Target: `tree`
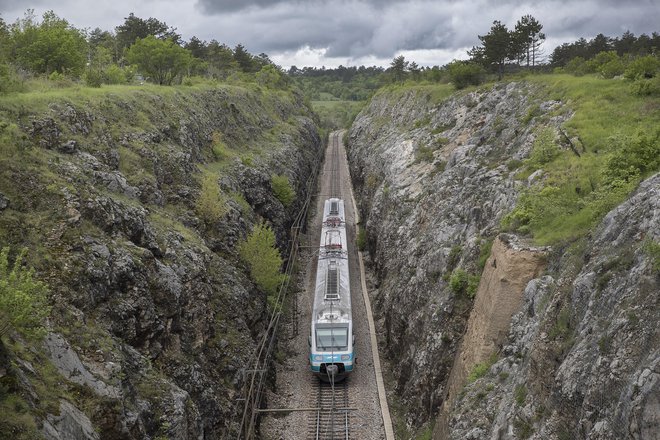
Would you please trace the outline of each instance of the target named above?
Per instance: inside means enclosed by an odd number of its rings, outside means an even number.
[[[190,52],[170,40],[161,40],[151,35],[147,37],[139,40],[135,44],[131,46],[127,53],[127,60],[132,64],[136,65],[139,70],[158,84],[163,85],[171,85],[175,78],[184,71],[192,61],[192,57]]]
[[[525,15],[516,23],[514,32],[513,33],[513,43],[516,49],[524,55],[527,67],[529,67],[531,59],[532,67],[535,66],[538,53],[540,46],[545,39],[545,34],[541,33],[543,25],[530,15]]]
[[[392,76],[393,82],[403,82],[405,78],[406,71],[408,67],[409,63],[404,59],[406,58],[402,55],[394,58],[390,65],[390,69]]]
[[[47,302],[47,294],[48,290],[46,284],[33,278],[34,271],[22,265],[27,249],[22,250],[16,258],[12,266],[8,261],[9,248],[4,247],[0,252],[0,336],[6,333],[9,328],[13,328],[26,336],[37,337],[43,333],[42,320],[51,312]]]
[[[206,59],[207,55],[208,48],[207,47],[206,42],[202,41],[194,36],[184,46],[184,48],[190,51],[193,56],[202,60]]]
[[[277,293],[279,285],[284,279],[285,275],[281,274],[280,270],[283,261],[278,250],[275,245],[275,235],[271,228],[262,223],[256,225],[245,241],[241,241],[238,246],[239,255],[244,262],[248,265],[251,277],[260,290],[272,297]]]
[[[243,45],[239,43],[234,49],[233,53],[233,57],[236,62],[241,70],[246,73],[253,72],[255,64],[253,61],[252,55],[247,51]]]
[[[128,17],[125,18],[125,22],[115,28],[118,45],[120,50],[127,49],[139,39],[143,39],[149,36],[153,36],[160,39],[169,40],[179,45],[181,44],[181,36],[176,33],[176,28],[169,27],[166,23],[160,21],[154,18],[149,18],[145,20],[134,15],[134,13],[130,13]]]
[[[483,45],[483,58],[487,65],[492,65],[497,67],[498,79],[502,79],[504,65],[507,59],[516,58],[512,54],[512,35],[504,25],[498,20],[494,21],[489,33],[479,37]]]
[[[25,18],[14,23],[11,28],[11,36],[14,56],[19,65],[34,72],[49,74],[53,72],[57,72],[74,76],[79,76],[84,69],[87,51],[87,44],[84,34],[79,30],[73,27],[65,20],[60,18],[51,10],[43,14],[43,19],[41,23],[36,22],[31,10],[27,11]]]

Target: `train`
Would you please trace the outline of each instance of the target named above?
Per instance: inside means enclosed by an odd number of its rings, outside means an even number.
[[[355,360],[353,326],[351,303],[348,250],[344,204],[344,200],[337,198],[325,199],[317,267],[309,344],[310,349],[309,362],[312,372],[324,382],[343,381],[353,370]]]

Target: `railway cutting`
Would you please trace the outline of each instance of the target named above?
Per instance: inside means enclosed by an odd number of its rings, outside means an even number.
[[[286,348],[286,359],[277,365],[276,389],[267,396],[268,408],[282,408],[284,412],[268,413],[261,421],[261,437],[268,440],[349,439],[379,440],[386,438],[378,395],[366,309],[363,298],[356,242],[356,217],[352,201],[352,190],[345,150],[341,140],[342,132],[331,133],[320,175],[316,197],[311,206],[314,210],[310,215],[306,234],[302,239],[303,244],[299,260],[304,268],[297,296],[297,316],[292,320],[287,320],[285,327],[297,323],[298,331],[294,333],[290,329],[282,328],[282,333],[290,336]],[[325,380],[319,380],[319,374],[312,371],[310,360],[312,336],[312,312],[317,283],[318,261],[320,250],[319,239],[321,235],[326,204],[328,199],[337,199],[343,201],[346,240],[341,244],[346,256],[350,280],[346,288],[349,294],[352,314],[353,352],[356,362],[350,374],[337,375],[342,366],[338,364],[334,379],[328,376],[327,366],[341,363],[341,352],[329,353],[337,361],[325,363]]]

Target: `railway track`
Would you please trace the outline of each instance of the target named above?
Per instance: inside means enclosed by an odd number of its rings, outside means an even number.
[[[348,440],[350,437],[350,418],[348,380],[338,383],[326,383],[314,378],[313,381],[317,383],[312,385],[316,391],[314,398],[317,410],[311,413],[309,420],[308,438],[312,440]]]

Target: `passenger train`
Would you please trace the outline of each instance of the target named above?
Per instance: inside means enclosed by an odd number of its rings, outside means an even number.
[[[342,381],[354,368],[354,341],[352,319],[347,239],[344,206],[344,201],[336,197],[325,200],[312,313],[311,334],[309,338],[310,352],[309,360],[312,372],[324,381]]]

